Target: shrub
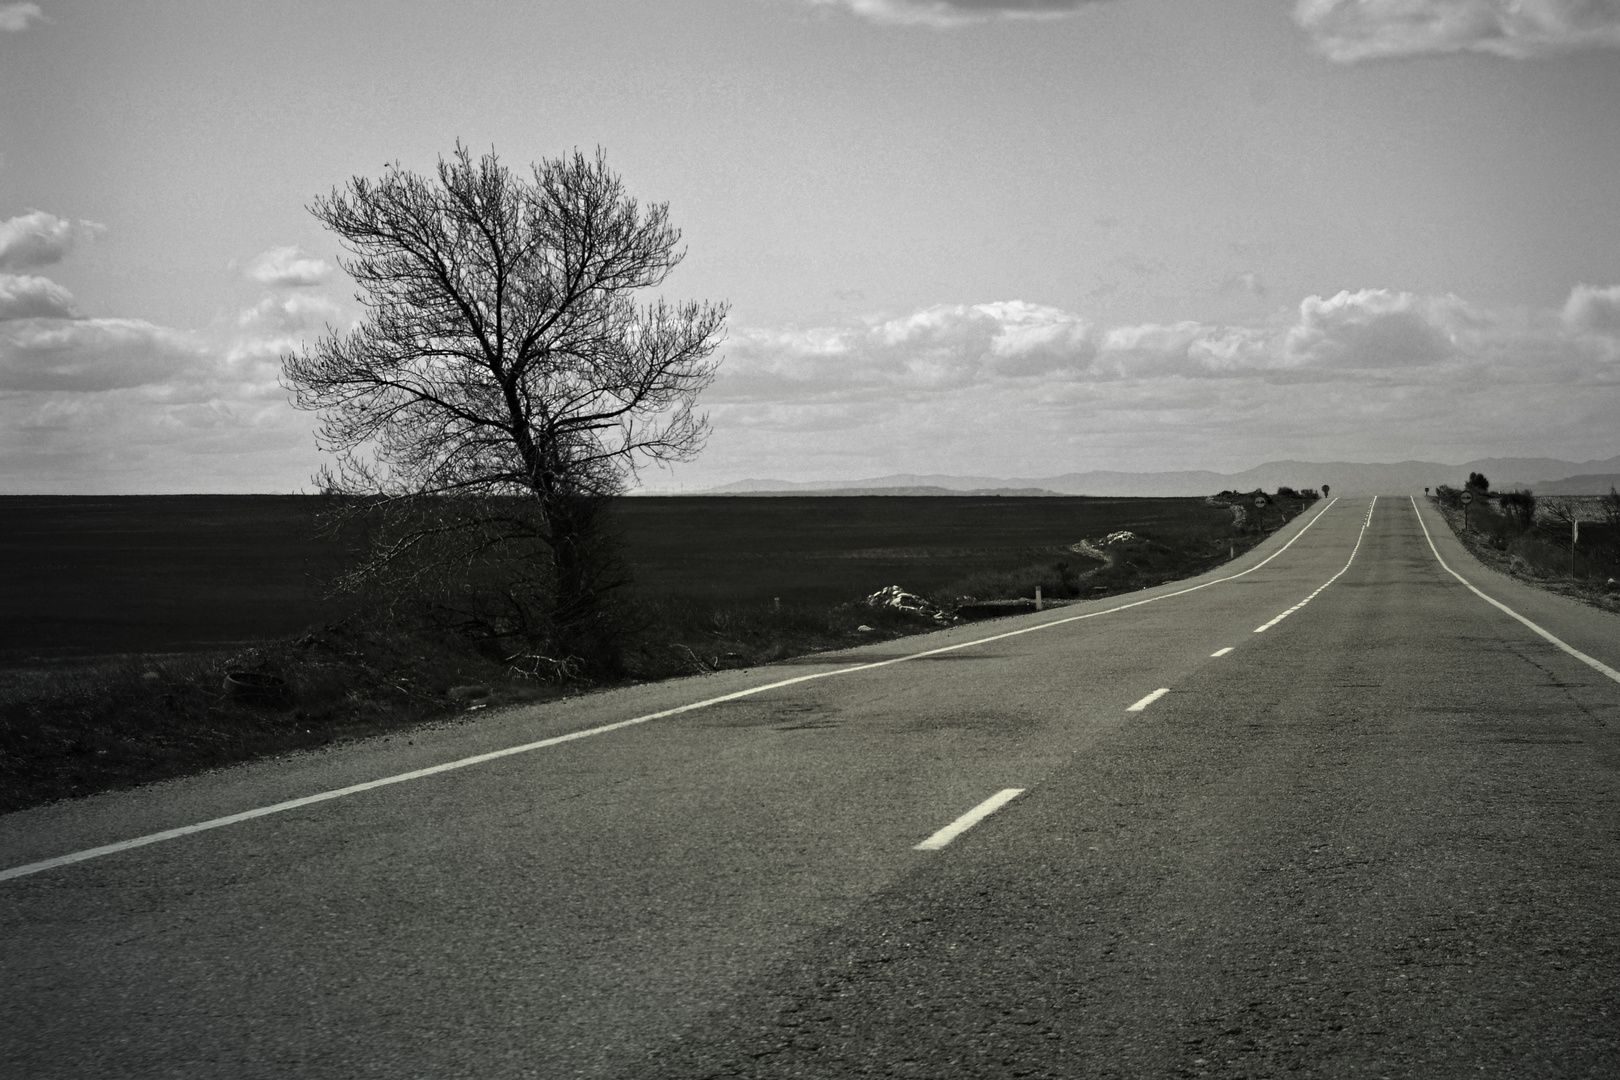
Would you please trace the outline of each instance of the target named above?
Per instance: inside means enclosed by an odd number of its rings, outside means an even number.
[[[1505,514],[1516,523],[1521,532],[1529,529],[1534,524],[1535,516],[1536,498],[1529,489],[1502,493],[1499,497],[1498,502]]]

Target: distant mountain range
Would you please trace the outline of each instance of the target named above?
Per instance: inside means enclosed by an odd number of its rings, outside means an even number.
[[[1471,472],[1482,472],[1496,490],[1527,487],[1539,494],[1603,494],[1620,482],[1620,456],[1580,463],[1544,458],[1487,458],[1456,465],[1419,461],[1377,463],[1277,461],[1232,475],[1209,471],[1149,472],[1094,471],[1028,478],[901,474],[851,481],[790,482],[766,479],[743,480],[693,494],[782,495],[853,494],[908,495],[1075,495],[1160,497],[1205,495],[1223,490],[1274,490],[1280,486],[1320,489],[1326,483],[1335,494],[1407,494],[1443,484],[1461,487]]]

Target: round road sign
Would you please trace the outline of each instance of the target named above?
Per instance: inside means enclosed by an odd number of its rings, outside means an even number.
[[[1268,501],[1267,497],[1262,494],[1256,496],[1254,502],[1255,506],[1262,508],[1267,505]]]
[[[1460,500],[1464,504],[1470,504],[1474,499],[1474,495],[1472,491],[1466,491],[1461,493]]]

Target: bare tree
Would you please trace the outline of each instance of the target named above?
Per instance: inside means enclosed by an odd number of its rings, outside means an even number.
[[[391,576],[401,587],[442,580],[444,567],[472,568],[468,579],[440,590],[438,599],[484,633],[569,647],[617,580],[603,569],[603,507],[645,463],[690,460],[704,445],[708,421],[694,411],[695,398],[713,380],[726,312],[724,303],[637,304],[634,293],[660,285],[684,257],[665,204],[637,205],[599,152],[540,161],[527,176],[512,173],[492,152],[475,160],[460,143],[432,178],[389,166],[379,181],[358,177],[310,205],[312,214],[339,236],[350,257],[339,261],[359,286],[365,317],[351,333],[334,332],[283,359],[283,379],[299,408],[319,411],[318,442],[337,459],[316,478],[324,492],[349,496],[384,522],[350,583]]]
[[[1582,519],[1582,507],[1580,498],[1568,496],[1541,497],[1536,504],[1541,511],[1540,518],[1558,527],[1560,532],[1568,533],[1574,523]]]

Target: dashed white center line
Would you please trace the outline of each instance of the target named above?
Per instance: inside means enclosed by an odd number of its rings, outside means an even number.
[[[1126,711],[1139,712],[1143,710],[1150,704],[1157,700],[1161,697],[1170,692],[1169,688],[1159,688],[1128,707]]]
[[[1253,631],[1257,634],[1265,632],[1302,608],[1346,573],[1353,562],[1366,531],[1369,526],[1378,497],[1376,495],[1369,506],[1369,510],[1349,559],[1343,568],[1297,604]]]
[[[1023,793],[1024,789],[1004,789],[915,846],[913,850],[939,850],[963,833]]]
[[[1213,658],[1223,656],[1233,651],[1233,647],[1226,647],[1221,649],[1209,655]]]

